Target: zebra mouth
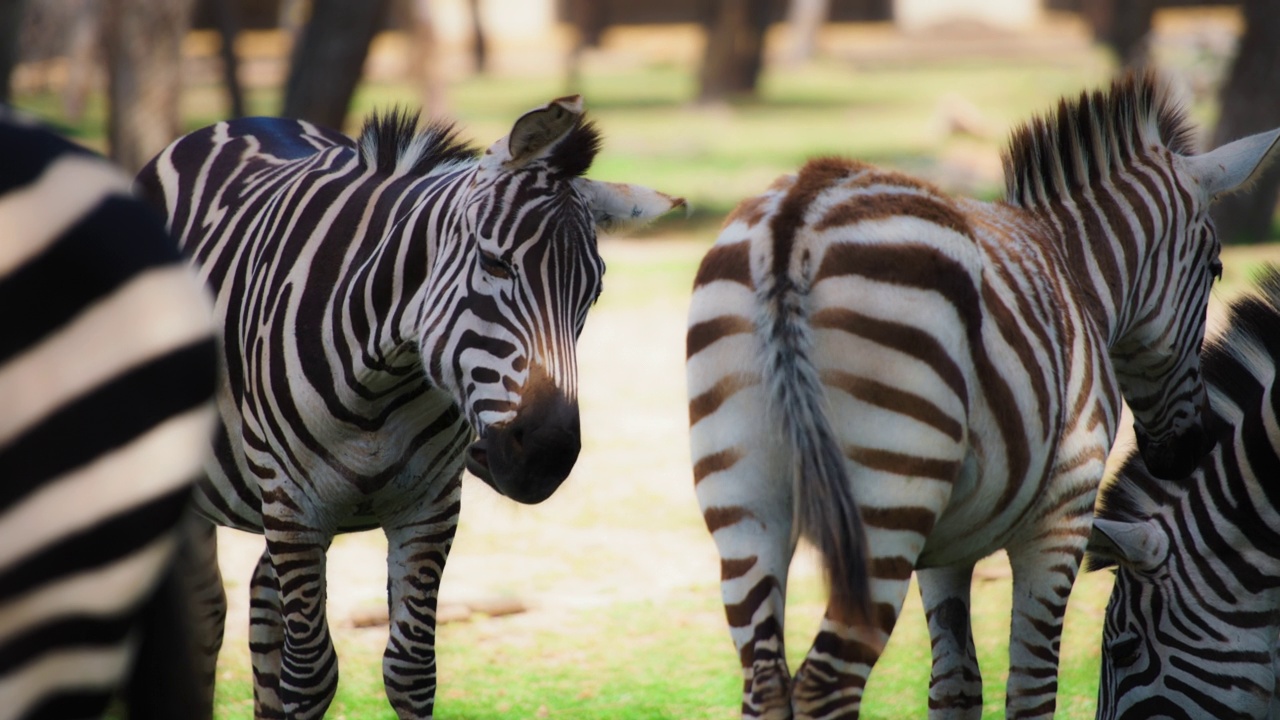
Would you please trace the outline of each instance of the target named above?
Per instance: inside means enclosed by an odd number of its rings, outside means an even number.
[[[496,490],[491,469],[489,464],[488,449],[487,443],[483,438],[475,442],[468,448],[466,457],[465,466],[468,472],[485,482]]]

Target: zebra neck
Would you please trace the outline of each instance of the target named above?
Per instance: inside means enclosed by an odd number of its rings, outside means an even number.
[[[416,180],[397,192],[387,191],[375,203],[387,206],[390,219],[372,244],[372,251],[357,263],[345,288],[335,293],[332,314],[341,326],[353,365],[350,371],[360,384],[372,390],[401,385],[411,379],[422,380],[423,368],[418,349],[424,307],[448,299],[432,297],[441,292],[428,282],[438,270],[437,263],[457,254],[448,250],[459,242],[461,210],[456,198],[470,174],[466,172],[455,172]]]
[[[1140,263],[1147,262],[1150,244],[1130,228],[1141,227],[1131,208],[1121,206],[1113,197],[1072,197],[1035,212],[1049,225],[1054,236],[1052,244],[1061,250],[1065,274],[1074,282],[1081,305],[1111,348],[1127,335],[1141,309],[1136,306],[1134,299],[1135,280],[1142,270]]]

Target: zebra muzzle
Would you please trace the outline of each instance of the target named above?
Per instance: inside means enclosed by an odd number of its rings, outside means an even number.
[[[550,497],[572,470],[580,450],[580,428],[577,404],[559,390],[555,392],[526,395],[513,420],[507,423],[488,427],[466,451],[466,466],[469,471],[504,496],[525,504],[536,504]]]

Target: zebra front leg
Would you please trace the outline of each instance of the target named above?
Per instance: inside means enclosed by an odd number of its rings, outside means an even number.
[[[1072,535],[1056,536],[1057,544],[1041,549],[1024,549],[1009,554],[1013,573],[1013,601],[1009,648],[1010,662],[1006,701],[1006,717],[1022,720],[1053,717],[1056,705],[1057,680],[1060,643],[1067,600],[1078,569],[1088,531],[1086,527],[1075,544]]]
[[[383,666],[385,691],[394,710],[402,720],[424,720],[433,716],[437,672],[435,647],[436,611],[439,584],[456,529],[460,503],[461,485],[460,477],[432,507],[440,508],[436,514],[424,520],[385,529],[388,542],[388,595],[390,622],[388,642],[384,653]]]
[[[279,689],[281,654],[284,642],[284,626],[277,579],[271,564],[270,554],[264,549],[250,582],[249,641],[254,682],[255,719],[285,718]]]
[[[933,659],[929,695],[929,716],[931,720],[976,720],[982,716],[982,684],[970,622],[971,615],[970,596],[973,564],[963,566],[917,570],[917,576],[930,633]]]
[[[266,555],[275,584],[266,577],[258,578],[266,572],[261,561],[254,579],[255,601],[263,603],[251,621],[251,643],[255,642],[253,631],[257,629],[264,644],[260,647],[264,672],[261,689],[256,677],[259,664],[255,661],[255,705],[260,717],[285,717],[291,720],[321,719],[335,695],[338,679],[337,660],[326,619],[325,556],[331,538],[314,531],[281,533],[268,530]],[[278,694],[272,698],[272,679]]]

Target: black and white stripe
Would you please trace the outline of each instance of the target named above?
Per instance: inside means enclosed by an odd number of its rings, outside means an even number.
[[[211,521],[265,535],[267,545],[253,580],[250,637],[258,717],[319,718],[332,700],[338,672],[325,614],[325,551],[335,533],[381,527],[389,540],[391,632],[383,666],[387,695],[401,718],[429,717],[433,710],[435,684],[434,633],[436,592],[458,518],[463,464],[502,494],[530,504],[547,498],[570,472],[579,451],[575,343],[589,308],[601,291],[604,267],[596,248],[596,229],[643,222],[681,202],[641,187],[591,181],[582,177],[598,150],[599,134],[583,118],[581,98],[572,96],[530,111],[516,121],[510,133],[481,154],[457,141],[453,128],[437,124],[418,131],[417,116],[393,113],[369,120],[358,142],[301,121],[258,118],[221,123],[179,139],[143,170],[138,182],[165,208],[173,231],[215,295],[226,373],[217,398],[222,422],[207,483],[200,486],[198,509]],[[219,622],[224,601],[215,593],[209,616]],[[216,588],[216,568],[205,569],[208,587]]]
[[[1280,269],[1268,268],[1260,279],[1258,292],[1232,302],[1224,331],[1207,344],[1202,363],[1215,420],[1215,446],[1186,483],[1173,484],[1152,478],[1138,453],[1130,454],[1114,482],[1102,490],[1089,548],[1088,565],[1098,567],[1116,565],[1116,580],[1105,619],[1098,718],[1191,718],[1204,719],[1277,717],[1275,649],[1280,628]]]
[[[179,522],[190,503],[192,484],[200,473],[212,428],[216,363],[209,301],[153,210],[130,195],[129,179],[107,162],[41,128],[10,118],[0,109],[0,405],[0,718],[101,717],[113,696],[123,693],[132,718],[210,717],[211,705],[201,690],[190,649],[187,597],[171,569],[179,539]]]
[[[1001,548],[1009,551],[1014,594],[1006,713],[1011,718],[1046,718],[1054,715],[1059,640],[1067,601],[1088,537],[1095,496],[1119,418],[1122,395],[1132,405],[1145,455],[1163,477],[1185,476],[1205,450],[1199,352],[1219,246],[1207,213],[1213,197],[1245,181],[1276,140],[1274,131],[1198,155],[1189,148],[1190,125],[1162,82],[1143,74],[1073,98],[1014,132],[1006,157],[1006,197],[998,203],[951,198],[922,180],[852,160],[818,157],[737,208],[699,268],[689,315],[687,365],[694,482],[704,518],[721,554],[721,591],[743,671],[743,716],[769,718],[856,718],[865,683],[893,629],[913,573],[917,573],[932,638],[931,718],[976,718],[982,713],[982,685],[969,624],[969,591],[974,563]],[[793,678],[786,663],[782,634],[789,563],[800,536],[814,542],[824,556],[831,593],[819,634]]]

